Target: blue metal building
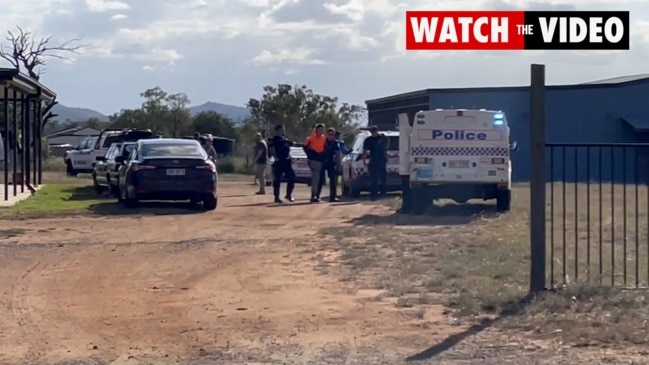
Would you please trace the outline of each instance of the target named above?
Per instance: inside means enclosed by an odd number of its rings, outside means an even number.
[[[551,143],[649,143],[649,74],[643,74],[609,79],[581,84],[546,86],[546,140]],[[376,125],[383,130],[395,128],[397,115],[406,112],[412,117],[420,110],[459,108],[501,110],[506,113],[511,131],[511,141],[518,141],[519,151],[512,154],[513,174],[514,181],[528,181],[531,172],[529,140],[530,103],[529,86],[519,87],[462,88],[450,89],[429,89],[366,101],[370,125]],[[567,150],[555,153],[553,172],[559,174],[574,174],[566,179],[585,180],[586,176],[584,160],[589,160],[594,172],[600,162],[595,149],[587,151]],[[630,170],[624,173],[632,178],[635,163],[641,169],[649,172],[649,151],[634,150],[627,156],[622,156],[625,152],[615,151],[612,158],[609,152],[603,152],[602,164],[606,166],[630,164]],[[619,172],[609,172],[610,168],[603,168],[606,181],[613,176],[619,177]],[[577,159],[581,161],[577,170],[571,162]],[[562,165],[563,153],[566,153],[566,165]]]

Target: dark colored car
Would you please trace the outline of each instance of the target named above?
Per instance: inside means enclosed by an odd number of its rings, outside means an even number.
[[[182,139],[170,139],[164,138],[140,140],[136,143],[130,155],[126,159],[121,156],[116,157],[116,161],[124,164],[119,170],[119,201],[130,207],[136,206],[141,200],[163,200],[170,201],[189,200],[193,203],[201,202],[206,210],[216,210],[218,198],[217,194],[218,178],[215,165],[198,142],[194,140]]]
[[[93,176],[94,181],[96,181],[95,186],[99,194],[103,191],[103,186],[109,189],[110,193],[115,195],[119,195],[119,178],[118,173],[122,163],[116,161],[117,156],[121,156],[125,161],[130,154],[136,143],[137,142],[125,142],[123,143],[114,143],[103,157],[97,157],[97,162],[95,166],[95,172]]]

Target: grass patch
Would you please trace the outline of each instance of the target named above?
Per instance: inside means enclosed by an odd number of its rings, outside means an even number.
[[[389,213],[370,215],[350,220],[351,227],[321,232],[330,238],[328,245],[334,245],[341,253],[343,275],[353,278],[358,287],[384,290],[387,296],[395,298],[397,307],[411,307],[441,300],[455,316],[470,319],[484,316],[499,317],[498,325],[543,336],[559,337],[569,344],[614,344],[626,342],[642,344],[649,342],[648,307],[649,293],[642,290],[623,290],[602,288],[595,276],[593,264],[599,262],[598,246],[586,247],[599,241],[598,217],[591,218],[591,242],[587,242],[587,213],[584,201],[589,195],[581,192],[582,187],[566,188],[566,224],[559,227],[563,214],[555,209],[564,204],[555,202],[554,225],[548,234],[562,237],[565,229],[567,239],[555,247],[547,261],[554,260],[556,290],[522,304],[528,292],[529,278],[529,188],[523,186],[514,188],[512,211],[499,215],[491,203],[460,205],[449,203],[433,206],[427,216],[407,216]],[[611,196],[615,196],[614,209],[604,207],[602,220],[603,244],[606,249],[602,251],[603,273],[617,276],[616,284],[624,283],[623,262],[628,261],[628,282],[633,283],[630,274],[635,274],[635,257],[639,258],[640,285],[646,281],[646,259],[649,254],[637,251],[629,245],[624,249],[624,205],[635,208],[635,202],[625,201],[623,192],[614,194],[603,192],[603,200],[610,205]],[[646,229],[635,230],[635,217],[628,211],[626,241],[635,242],[636,235],[643,242],[647,242]],[[578,279],[567,274],[566,282],[559,281],[564,262],[568,273],[579,271]],[[641,204],[638,213],[642,222],[646,221],[646,205]],[[395,200],[387,202],[391,211],[399,202]],[[613,233],[621,239],[619,244],[611,238]],[[590,260],[584,258],[588,251],[593,255]],[[575,190],[579,201],[574,205],[575,197]],[[567,256],[563,261],[564,246]],[[597,205],[591,201],[593,211]],[[578,257],[574,256],[576,246]]]
[[[14,213],[50,212],[65,211],[79,211],[88,210],[92,205],[105,202],[106,198],[98,197],[92,186],[88,186],[87,181],[82,180],[76,183],[55,183],[46,185],[42,188],[33,196],[25,200],[19,202],[8,210]]]

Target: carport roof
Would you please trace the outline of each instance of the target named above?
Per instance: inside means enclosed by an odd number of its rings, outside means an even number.
[[[3,86],[8,88],[9,92],[7,96],[9,98],[13,98],[15,91],[22,94],[37,97],[43,100],[52,100],[57,96],[54,92],[39,82],[28,76],[21,73],[16,69],[0,68],[0,99],[2,99],[6,96],[2,90]]]

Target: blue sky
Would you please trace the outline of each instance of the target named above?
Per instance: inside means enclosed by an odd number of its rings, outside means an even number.
[[[7,30],[17,24],[39,35],[52,35],[60,41],[81,36],[87,47],[71,61],[50,60],[41,81],[59,94],[59,100],[65,105],[91,108],[107,114],[140,104],[139,92],[157,85],[170,92],[186,92],[194,104],[212,101],[244,106],[248,98],[261,96],[263,86],[278,83],[305,84],[319,93],[337,96],[343,101],[361,103],[368,99],[430,87],[449,87],[523,85],[529,83],[529,63],[546,63],[548,83],[576,83],[630,74],[649,73],[649,0],[585,1],[547,1],[492,0],[484,1],[444,0],[433,1],[361,0],[23,0],[1,0],[0,25]],[[465,52],[405,52],[404,47],[404,10],[477,10],[481,9],[576,10],[630,10],[632,20],[632,42],[630,51],[606,52],[537,51]]]

